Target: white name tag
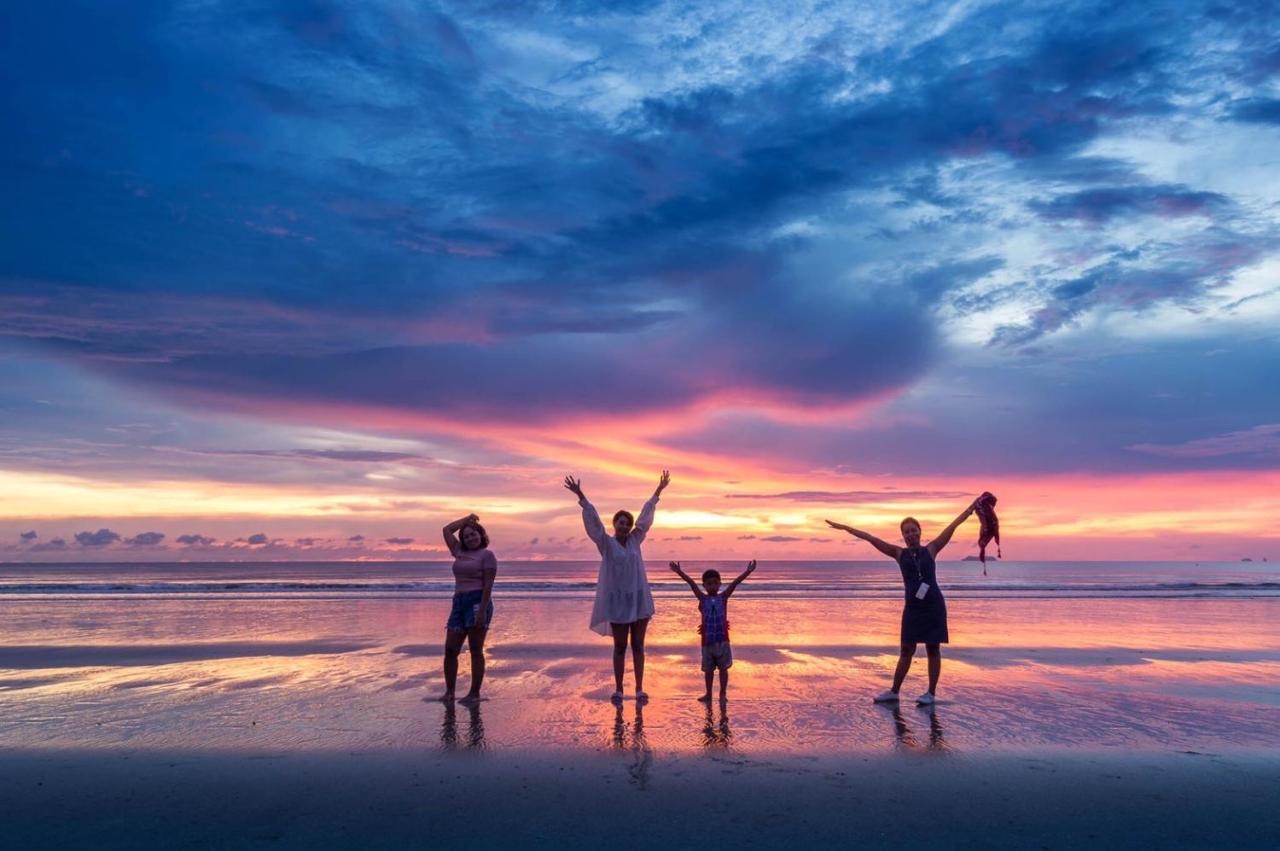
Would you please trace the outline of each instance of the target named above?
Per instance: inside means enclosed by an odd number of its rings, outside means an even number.
[[[926,596],[930,588],[929,584],[922,582],[919,587],[915,595],[919,599],[923,600]]]

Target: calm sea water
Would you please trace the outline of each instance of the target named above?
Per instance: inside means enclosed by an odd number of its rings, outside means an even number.
[[[0,565],[0,595],[246,595],[361,596],[446,595],[452,593],[453,581],[448,562],[237,562],[233,563],[158,563],[37,565],[25,564]],[[1112,562],[991,562],[985,575],[977,562],[944,562],[939,565],[939,580],[948,596],[988,598],[1019,597],[1280,597],[1280,563]],[[856,596],[891,598],[901,595],[901,583],[894,564],[885,560],[869,562],[794,561],[760,562],[760,568],[738,594]],[[578,596],[592,593],[598,563],[587,561],[516,561],[502,563],[498,580],[500,594]],[[648,564],[651,585],[657,595],[687,594],[686,586],[669,573],[664,563]],[[744,567],[739,562],[683,561],[684,568],[693,575],[713,566],[729,579]]]

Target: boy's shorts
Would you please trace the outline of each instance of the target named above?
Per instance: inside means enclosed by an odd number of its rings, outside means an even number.
[[[709,673],[717,669],[723,672],[732,666],[733,662],[730,641],[724,641],[714,644],[702,645],[702,672]]]
[[[455,593],[452,607],[446,627],[447,631],[463,631],[472,629],[476,626],[478,605],[483,598],[483,591],[472,591]],[[486,627],[492,624],[494,608],[491,600],[487,609],[485,621]]]

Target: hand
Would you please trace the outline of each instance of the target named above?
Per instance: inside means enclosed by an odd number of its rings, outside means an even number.
[[[831,527],[835,529],[847,532],[852,533],[852,527],[829,520],[824,521]]]
[[[583,493],[580,479],[575,480],[572,476],[566,476],[564,482],[564,487],[572,492],[580,498],[583,498]]]
[[[757,566],[757,562],[753,558],[748,564],[746,568],[746,574],[751,574],[755,570]]]
[[[474,513],[470,513],[465,519],[466,523],[478,524],[480,518]]]
[[[656,491],[657,494],[661,494],[664,489],[670,484],[670,474],[668,470],[663,470]]]
[[[669,567],[671,570],[679,575],[682,574],[682,569],[680,563],[675,561],[669,562]]]

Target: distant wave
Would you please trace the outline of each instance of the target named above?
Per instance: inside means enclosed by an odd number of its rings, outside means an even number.
[[[151,581],[0,582],[0,595],[320,595],[384,596],[447,595],[453,593],[453,582],[295,580]],[[1060,582],[964,582],[946,584],[943,590],[947,595],[967,597],[1084,596],[1280,596],[1280,582],[1260,581],[1118,583]],[[890,598],[902,595],[902,585],[893,582],[837,581],[825,578],[812,581],[754,582],[737,592],[740,596],[824,594],[855,597]],[[582,594],[594,590],[593,581],[501,581],[495,591],[499,594]],[[662,595],[688,594],[683,583],[652,582],[653,591]]]

